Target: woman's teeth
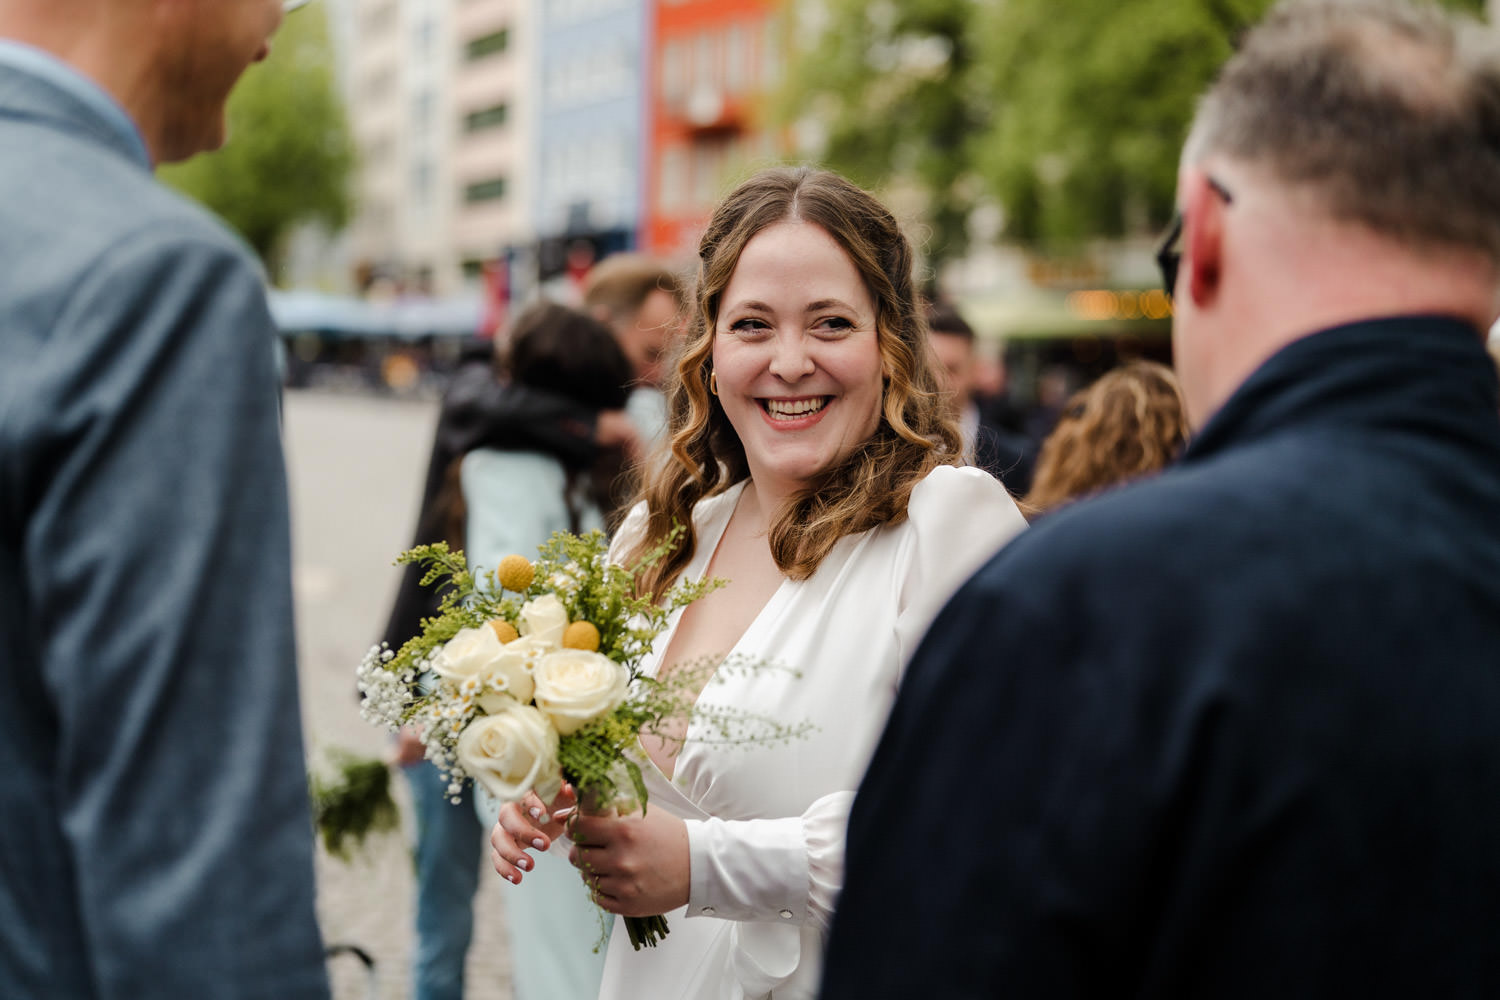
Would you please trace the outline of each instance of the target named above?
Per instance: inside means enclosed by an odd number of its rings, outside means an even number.
[[[765,410],[774,418],[781,419],[791,419],[807,415],[821,410],[827,403],[826,396],[808,399],[796,400],[765,400]]]

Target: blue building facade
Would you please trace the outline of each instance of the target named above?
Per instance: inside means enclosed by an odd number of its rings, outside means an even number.
[[[642,218],[649,53],[649,0],[537,0],[532,7],[537,45],[532,93],[536,95],[532,172],[535,182],[532,206],[539,280],[545,283],[562,275],[581,254],[599,256],[636,246]]]

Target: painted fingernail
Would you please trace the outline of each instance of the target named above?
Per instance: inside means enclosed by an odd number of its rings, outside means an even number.
[[[533,819],[539,819],[542,814],[542,809],[538,807],[534,807],[530,810],[530,814]]]
[[[532,841],[532,845],[539,850],[546,850],[546,842],[540,838],[536,838]]]
[[[517,867],[524,871],[532,869],[532,863],[530,859],[526,857],[523,857],[517,861]]]
[[[519,876],[514,874],[508,874],[504,876],[507,880],[512,882],[514,884],[519,884]]]

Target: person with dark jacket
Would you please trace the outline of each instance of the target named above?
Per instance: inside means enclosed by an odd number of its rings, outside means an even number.
[[[620,447],[633,451],[637,434],[622,409],[597,413],[564,396],[502,381],[495,372],[494,344],[483,340],[467,347],[442,401],[412,541],[413,546],[447,540],[455,548],[462,548],[462,530],[455,532],[450,521],[451,501],[457,494],[454,463],[480,446],[508,450],[535,450],[551,454],[569,464],[590,464],[601,448]],[[382,639],[394,650],[419,633],[421,618],[435,615],[440,595],[420,585],[421,568],[409,565],[403,572]]]
[[[1015,497],[1023,496],[1030,490],[1037,451],[1035,444],[1023,434],[987,421],[976,399],[977,360],[975,330],[951,303],[939,300],[929,303],[926,309],[930,344],[939,363],[938,369],[957,415],[967,460],[1001,481]]]
[[[496,372],[495,345],[485,341],[468,349],[442,400],[412,546],[446,541],[454,550],[465,548],[460,460],[479,448],[543,453],[571,468],[591,467],[603,450],[633,448],[636,432],[623,409],[599,411],[568,396],[502,378]],[[465,789],[458,804],[450,802],[445,778],[424,757],[424,747],[416,734],[402,731],[394,752],[411,786],[417,821],[417,941],[413,964],[413,994],[416,1000],[458,1000],[463,993],[465,959],[472,936],[472,904],[484,834]],[[436,616],[442,591],[421,585],[422,568],[410,564],[402,572],[382,641],[395,651],[420,632],[422,618]]]
[[[1476,23],[1429,7],[1308,0],[1279,6],[1245,41],[1199,107],[1178,175],[1179,216],[1159,256],[1175,305],[1174,356],[1195,436],[1178,465],[1159,476],[1051,513],[995,556],[950,600],[917,652],[851,813],[844,887],[830,938],[823,1000],[911,997],[1182,998],[1472,998],[1500,996],[1500,393],[1483,341],[1500,304],[1500,48]]]

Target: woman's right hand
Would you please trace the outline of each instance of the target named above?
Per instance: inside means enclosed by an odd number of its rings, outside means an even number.
[[[528,852],[534,850],[545,851],[563,831],[563,823],[572,813],[577,803],[577,794],[570,784],[564,784],[558,795],[550,805],[542,802],[535,792],[528,792],[521,801],[505,803],[500,810],[498,819],[490,835],[492,865],[500,876],[515,884],[520,884],[523,873],[534,868],[534,862]]]

